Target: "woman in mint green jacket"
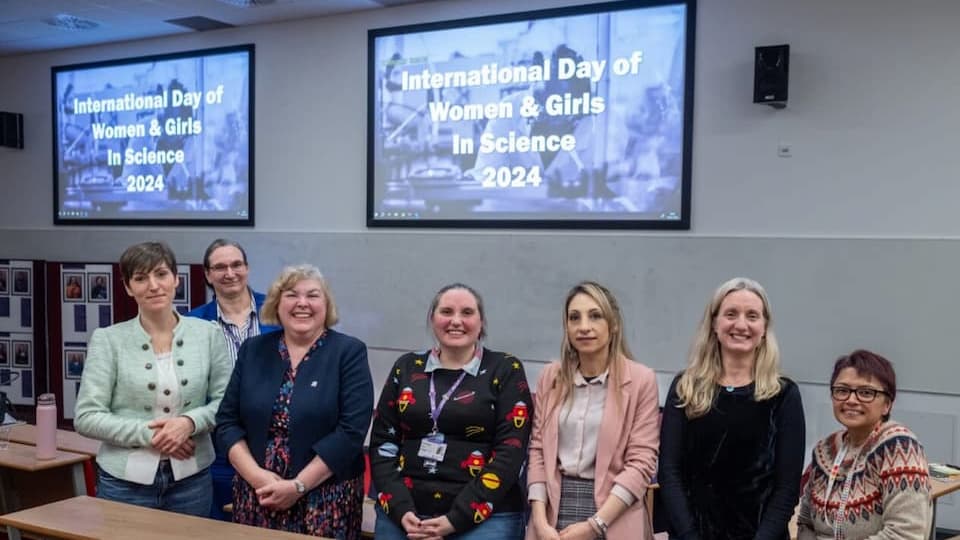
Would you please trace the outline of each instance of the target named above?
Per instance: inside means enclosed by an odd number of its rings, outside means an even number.
[[[138,303],[139,315],[133,319],[96,330],[90,339],[83,375],[75,409],[75,428],[80,434],[103,441],[97,457],[98,470],[97,493],[102,498],[199,516],[208,516],[212,497],[212,485],[208,468],[215,457],[210,434],[214,427],[215,414],[230,376],[231,366],[223,336],[214,323],[178,315],[172,305],[178,282],[175,255],[163,242],[146,242],[129,247],[120,258],[120,270],[126,291]]]

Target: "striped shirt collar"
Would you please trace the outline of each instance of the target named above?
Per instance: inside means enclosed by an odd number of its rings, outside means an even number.
[[[255,298],[251,289],[248,288],[248,291],[250,299],[250,314],[247,320],[249,325],[250,322],[258,322],[258,317]],[[222,324],[233,324],[224,317],[218,300],[214,297],[217,313],[217,320]]]
[[[260,329],[259,318],[256,309],[255,299],[251,290],[250,295],[251,298],[250,303],[251,308],[246,322],[243,326],[239,326],[229,321],[224,318],[220,308],[219,302],[215,302],[217,309],[217,323],[224,335],[230,360],[235,362],[240,347],[245,340],[261,334]]]

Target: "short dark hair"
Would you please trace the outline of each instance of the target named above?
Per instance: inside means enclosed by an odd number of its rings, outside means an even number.
[[[830,382],[832,388],[842,369],[853,368],[859,376],[875,378],[883,388],[892,404],[896,395],[896,375],[892,364],[883,356],[865,349],[858,349],[849,354],[840,357],[836,360]],[[886,414],[883,418],[884,422],[889,420],[890,415]]]
[[[163,241],[151,241],[136,244],[127,248],[121,256],[119,263],[121,275],[125,285],[129,285],[133,275],[139,272],[148,272],[165,263],[171,272],[177,273],[177,265],[175,255],[171,248]]]
[[[478,338],[483,340],[486,336],[487,321],[485,315],[484,304],[482,298],[476,290],[465,284],[457,282],[449,284],[443,287],[436,293],[431,302],[428,312],[427,321],[429,326],[432,320],[434,313],[438,307],[439,301],[443,294],[451,290],[460,289],[467,291],[474,297],[477,304],[477,309],[481,319],[481,330]]]
[[[221,238],[217,238],[211,243],[204,252],[203,261],[204,268],[209,269],[210,267],[210,258],[215,250],[224,247],[234,247],[240,251],[243,259],[244,264],[248,264],[247,255],[243,247],[238,242],[231,240]]]

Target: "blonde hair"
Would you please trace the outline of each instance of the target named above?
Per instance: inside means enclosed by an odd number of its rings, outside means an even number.
[[[624,363],[632,358],[623,330],[623,319],[619,305],[615,297],[607,288],[593,281],[583,281],[574,286],[567,294],[562,315],[563,336],[561,350],[560,369],[553,385],[559,392],[555,401],[555,407],[562,407],[572,394],[574,385],[574,376],[579,364],[579,353],[570,342],[567,327],[568,309],[573,298],[579,294],[584,294],[597,303],[609,327],[608,360],[608,383],[616,388],[621,385],[624,375]],[[618,408],[622,408],[622,398],[620,392],[615,392]]]
[[[714,327],[714,322],[724,299],[733,292],[743,290],[756,294],[762,302],[765,325],[765,335],[757,349],[753,368],[754,398],[758,402],[775,396],[781,391],[779,347],[772,327],[773,323],[769,299],[763,287],[757,282],[748,278],[737,277],[725,282],[717,288],[705,309],[690,349],[687,369],[682,374],[677,384],[678,408],[683,408],[687,417],[691,419],[705,415],[710,409],[718,392],[718,384],[723,373],[722,360],[719,343]]]
[[[278,307],[282,293],[293,289],[299,281],[310,280],[315,280],[319,283],[325,299],[326,309],[324,328],[329,328],[339,321],[338,311],[327,281],[316,266],[308,264],[302,264],[284,267],[278,278],[270,285],[263,305],[260,312],[260,318],[262,323],[270,325],[279,325]]]

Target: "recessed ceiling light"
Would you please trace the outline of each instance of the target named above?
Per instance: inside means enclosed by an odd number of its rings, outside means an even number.
[[[100,27],[100,23],[92,20],[81,18],[73,15],[62,13],[44,21],[49,25],[70,30],[89,30]]]
[[[267,5],[275,3],[276,0],[218,0],[222,3],[238,7],[253,7]]]
[[[199,16],[186,17],[166,20],[165,22],[197,31],[204,31],[215,30],[234,27],[234,25],[210,18]]]

